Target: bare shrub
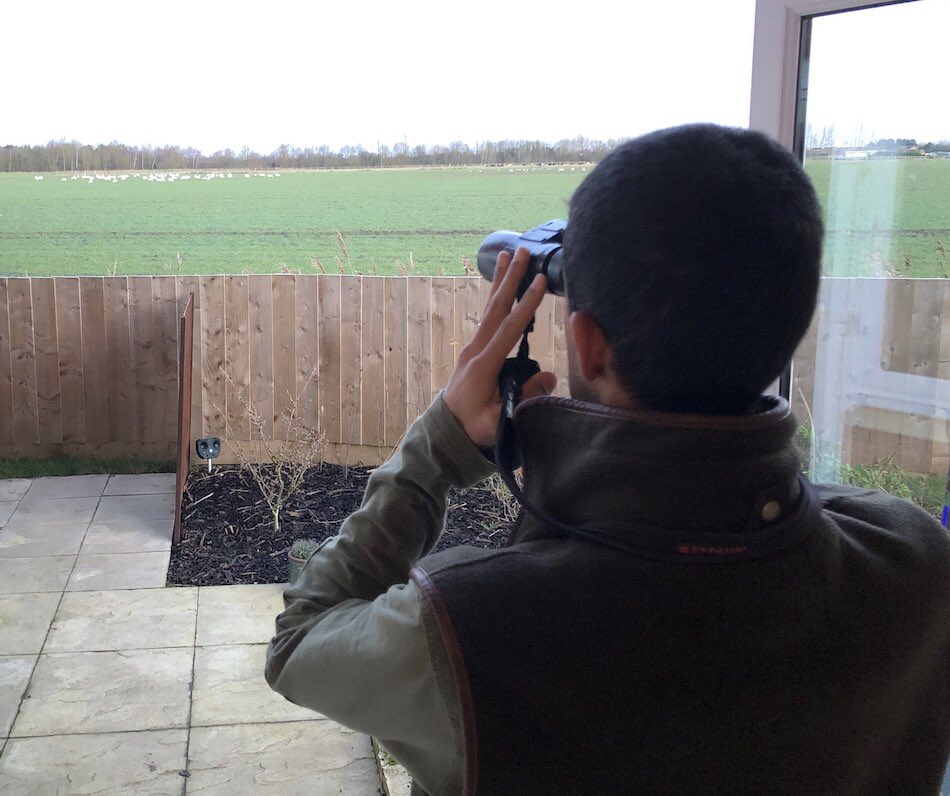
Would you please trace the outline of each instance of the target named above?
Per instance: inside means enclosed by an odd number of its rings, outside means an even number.
[[[249,445],[242,445],[236,440],[226,412],[220,412],[225,418],[225,440],[237,453],[243,468],[247,470],[257,485],[270,511],[275,532],[280,530],[281,511],[288,501],[300,488],[308,471],[315,466],[322,466],[327,448],[326,437],[315,428],[303,423],[300,418],[301,398],[307,391],[316,375],[315,369],[297,396],[288,394],[289,406],[276,421],[283,426],[283,439],[273,439],[275,435],[267,433],[267,422],[223,368],[221,372],[233,388],[239,402],[249,417],[252,438]]]

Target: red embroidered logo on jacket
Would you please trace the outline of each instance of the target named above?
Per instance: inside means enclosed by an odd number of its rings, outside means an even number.
[[[749,549],[745,546],[723,547],[718,547],[699,545],[680,544],[677,549],[680,554],[707,555],[733,555],[745,553]]]

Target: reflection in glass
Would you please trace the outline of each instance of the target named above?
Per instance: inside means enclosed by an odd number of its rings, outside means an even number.
[[[820,307],[808,336],[796,354],[791,400],[802,426],[800,439],[809,470],[816,480],[841,481],[884,488],[920,502],[939,517],[950,455],[950,259],[950,105],[940,100],[945,67],[941,32],[950,28],[950,4],[936,0],[921,1],[818,17],[807,20],[804,31],[807,92],[802,146],[807,170],[817,187],[824,211],[827,231]]]

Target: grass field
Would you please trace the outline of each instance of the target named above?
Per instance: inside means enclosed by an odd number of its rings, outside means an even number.
[[[267,177],[234,172],[232,178],[199,179],[194,175],[164,182],[148,181],[139,176],[87,181],[58,175],[0,174],[0,275],[216,273],[276,272],[285,267],[312,274],[315,257],[332,273],[344,258],[335,233],[339,229],[349,253],[348,272],[391,274],[412,262],[414,273],[462,274],[462,257],[473,258],[485,233],[500,228],[524,230],[549,219],[566,217],[568,199],[587,171],[579,167],[293,172]],[[885,161],[815,161],[807,165],[828,213],[825,272],[835,275],[950,276],[945,249],[950,249],[950,160],[905,159]]]
[[[950,160],[902,158],[889,160],[847,161],[816,161],[806,164],[806,169],[814,182],[826,214],[825,273],[837,276],[885,276],[950,277]]]
[[[177,255],[181,255],[180,273],[276,272],[282,265],[312,274],[314,256],[331,272],[337,272],[337,257],[344,259],[335,232],[339,230],[349,251],[349,270],[365,273],[395,274],[397,261],[407,266],[411,257],[415,273],[463,274],[462,257],[474,258],[481,241],[489,231],[506,228],[524,230],[549,219],[566,217],[568,199],[586,171],[580,166],[540,170],[486,169],[290,172],[268,178],[236,172],[232,178],[200,179],[153,182],[134,176],[121,180],[65,180],[59,175],[47,175],[40,181],[29,174],[0,174],[0,273],[40,275],[79,274],[133,274],[178,272]]]

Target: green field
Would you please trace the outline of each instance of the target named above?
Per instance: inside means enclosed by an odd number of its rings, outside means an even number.
[[[149,181],[138,175],[88,181],[61,175],[0,174],[0,273],[7,275],[125,274],[277,272],[285,268],[313,274],[316,257],[328,272],[397,273],[397,262],[417,273],[462,274],[462,257],[473,258],[485,233],[500,228],[523,230],[547,220],[566,216],[568,198],[587,171],[579,167],[290,172],[268,177],[236,171],[231,178],[184,174],[173,182]],[[945,249],[950,249],[950,160],[908,159],[868,161],[816,161],[806,164],[828,213],[825,272],[835,275],[950,276]],[[347,263],[335,231],[339,230],[350,255]]]
[[[40,275],[91,274],[159,274],[179,271],[177,256],[181,255],[180,273],[276,272],[285,267],[313,274],[315,256],[329,273],[338,271],[338,257],[348,272],[396,274],[397,261],[408,267],[411,258],[414,273],[462,274],[462,257],[474,258],[481,241],[489,231],[505,228],[523,230],[550,219],[566,217],[568,199],[587,169],[578,167],[538,169],[519,168],[288,172],[272,178],[235,172],[233,178],[199,179],[153,182],[134,175],[125,179],[85,181],[48,173],[41,182],[29,174],[0,174],[0,273]],[[335,231],[339,230],[350,255],[347,265]]]
[[[950,160],[901,158],[888,160],[844,161],[814,161],[805,165],[814,182],[826,214],[826,235],[824,261],[825,273],[836,276],[882,276],[949,277],[950,271]]]

